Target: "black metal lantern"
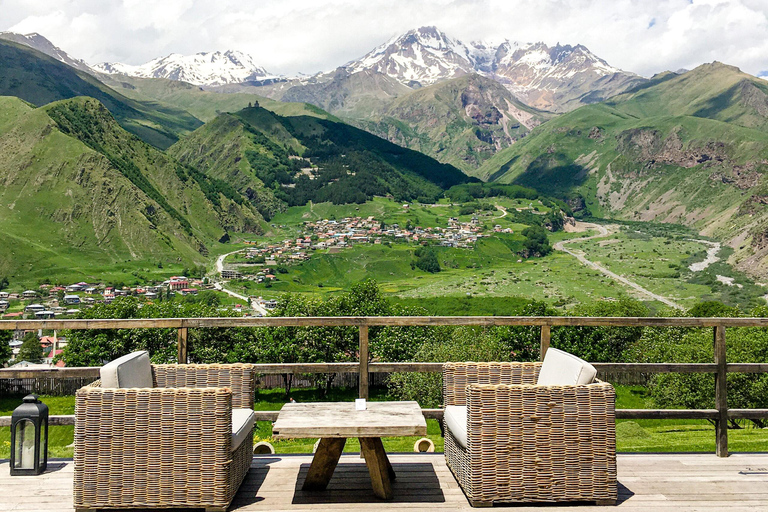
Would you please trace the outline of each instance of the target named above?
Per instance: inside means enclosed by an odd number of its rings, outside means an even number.
[[[48,406],[38,400],[38,395],[31,394],[23,398],[23,403],[13,411],[11,423],[10,475],[38,475],[45,471],[47,464],[48,426],[49,411]]]

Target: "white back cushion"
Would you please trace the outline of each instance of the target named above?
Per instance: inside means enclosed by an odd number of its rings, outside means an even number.
[[[102,366],[100,370],[101,384],[101,388],[153,388],[153,382],[151,365],[149,355],[147,351],[139,351],[125,355]]]
[[[597,373],[595,368],[587,362],[569,353],[553,348],[549,348],[546,353],[538,378],[537,385],[567,385],[588,384],[593,382]]]

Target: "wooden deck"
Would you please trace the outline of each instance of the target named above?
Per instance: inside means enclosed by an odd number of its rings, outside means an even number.
[[[311,455],[256,456],[252,467],[230,510],[242,512],[250,511],[369,510],[472,510],[446,465],[442,454],[393,454],[390,459],[398,476],[393,484],[394,500],[386,502],[374,498],[366,466],[357,455],[344,454],[326,492],[304,492],[300,490],[311,460]],[[656,510],[674,512],[708,510],[749,511],[768,510],[768,454],[736,454],[724,459],[711,454],[620,454],[618,458],[619,502],[617,507],[575,506],[513,506],[519,512],[535,510],[585,512],[601,510],[642,511]],[[0,460],[0,511],[72,511],[72,459],[59,459],[49,462],[49,470],[39,477],[9,477],[8,460]]]

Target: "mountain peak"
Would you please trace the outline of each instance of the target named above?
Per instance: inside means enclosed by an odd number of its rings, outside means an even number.
[[[559,43],[551,47],[542,42],[523,44],[506,39],[501,41],[474,41],[468,44],[452,38],[433,26],[424,26],[394,37],[359,59],[344,66],[351,73],[369,69],[387,75],[410,87],[423,86],[473,73],[478,73],[495,79],[503,84],[520,99],[529,102],[529,91],[547,90],[546,99],[534,106],[546,109],[558,107],[553,100],[556,91],[567,89],[574,83],[581,84],[593,83],[609,75],[622,74],[622,82],[638,79],[634,75],[622,72],[596,56],[581,44],[571,45]]]
[[[109,74],[118,73],[143,78],[163,78],[182,81],[197,85],[203,85],[212,86],[258,80],[272,77],[263,67],[259,66],[249,54],[234,50],[203,52],[192,55],[185,55],[174,53],[164,57],[154,59],[142,65],[134,66],[118,63],[100,63],[93,67],[98,71]]]
[[[36,32],[25,34],[10,32],[0,32],[0,39],[3,39],[27,46],[44,54],[79,70],[91,73],[91,68],[85,61],[70,57],[67,53],[56,46],[49,40],[40,34]]]

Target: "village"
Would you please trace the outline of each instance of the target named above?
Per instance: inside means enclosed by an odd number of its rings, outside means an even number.
[[[470,248],[482,237],[488,235],[483,233],[483,228],[476,215],[468,222],[461,222],[455,217],[448,218],[448,227],[425,227],[394,224],[388,225],[372,216],[366,218],[356,217],[349,217],[338,220],[328,219],[304,222],[300,236],[296,238],[284,240],[280,243],[269,244],[245,249],[242,254],[245,261],[240,260],[234,264],[243,263],[236,269],[230,268],[221,271],[221,277],[225,279],[251,278],[259,283],[268,282],[276,278],[275,273],[282,266],[307,260],[311,257],[312,251],[325,250],[332,254],[355,245],[393,243],[437,244],[445,247]],[[492,231],[497,232],[512,233],[511,229],[495,225]],[[244,269],[251,265],[264,266],[257,272],[249,272]]]
[[[119,288],[102,284],[92,284],[80,282],[64,286],[42,284],[38,290],[29,290],[19,293],[0,291],[0,317],[5,320],[20,319],[51,319],[59,317],[74,317],[79,313],[81,307],[90,307],[99,303],[110,303],[118,297],[137,296],[150,300],[155,300],[176,295],[196,295],[199,289],[204,289],[210,287],[202,280],[191,280],[183,276],[173,276],[158,285]],[[54,331],[53,336],[44,336],[38,332],[39,341],[43,351],[43,360],[39,364],[26,361],[15,362],[23,367],[42,366],[52,366],[56,357],[66,344],[66,339],[57,337]],[[14,360],[18,353],[27,332],[22,330],[14,333],[9,343],[13,351]],[[18,305],[24,308],[17,311],[5,312],[11,309],[18,309]],[[63,362],[59,361],[56,365],[62,366]]]

